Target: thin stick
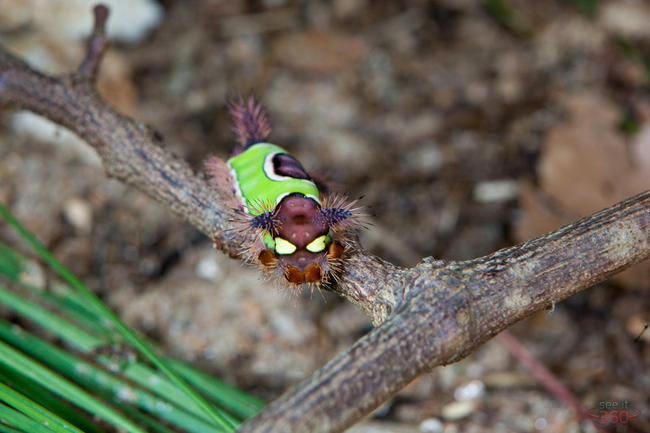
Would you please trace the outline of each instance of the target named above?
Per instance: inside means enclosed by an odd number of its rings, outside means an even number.
[[[530,351],[513,336],[510,332],[506,330],[499,334],[496,338],[531,374],[552,394],[572,408],[577,417],[581,420],[587,420],[594,421],[588,410],[584,406],[581,402],[559,379],[538,360],[534,357]],[[603,431],[595,422],[594,425],[598,431]]]
[[[77,75],[81,78],[94,83],[96,80],[98,69],[104,54],[109,47],[109,43],[105,36],[105,26],[109,13],[109,9],[104,5],[100,4],[93,7],[94,19],[94,23],[92,35],[89,43],[85,58],[77,70]]]

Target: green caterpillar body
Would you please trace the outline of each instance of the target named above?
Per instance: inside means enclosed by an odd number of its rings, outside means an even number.
[[[245,214],[244,229],[255,231],[259,236],[254,245],[246,246],[247,255],[255,257],[264,269],[277,273],[293,284],[325,282],[340,270],[346,246],[351,243],[344,237],[356,220],[356,215],[351,203],[346,204],[343,199],[328,197],[322,203],[320,190],[298,161],[281,147],[266,141],[270,128],[265,114],[251,97],[246,104],[242,101],[231,108],[240,145],[227,163],[233,183],[232,188],[240,203],[240,211]],[[208,171],[214,175],[217,171],[208,160]]]
[[[282,148],[276,145],[268,143],[256,143],[227,161],[235,180],[237,194],[240,198],[248,213],[255,216],[262,214],[264,209],[273,209],[281,203],[282,199],[291,194],[301,194],[315,201],[320,204],[319,192],[316,186],[303,169],[304,177],[293,177],[284,172],[282,164],[288,160],[298,162]],[[275,242],[270,233],[266,233],[264,239],[266,246],[271,249],[275,249]]]

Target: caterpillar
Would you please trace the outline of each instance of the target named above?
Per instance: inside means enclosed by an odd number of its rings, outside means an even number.
[[[229,106],[238,142],[232,155],[226,162],[215,156],[209,157],[205,164],[210,183],[220,189],[228,188],[233,196],[231,201],[234,208],[236,230],[242,232],[251,240],[242,250],[244,256],[260,265],[262,269],[280,277],[295,285],[327,283],[331,278],[336,279],[346,252],[352,248],[351,233],[360,226],[360,214],[355,201],[349,202],[343,197],[324,194],[298,160],[281,147],[266,141],[271,132],[270,124],[262,106],[251,97],[246,100],[240,99]]]

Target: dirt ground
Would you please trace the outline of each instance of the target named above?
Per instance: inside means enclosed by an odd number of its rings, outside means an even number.
[[[101,92],[121,111],[159,130],[166,146],[199,169],[210,152],[226,158],[235,143],[226,106],[229,98],[254,93],[266,105],[273,128],[270,140],[287,148],[311,171],[330,180],[336,190],[361,199],[374,224],[361,235],[365,248],[399,265],[410,266],[427,256],[446,259],[470,259],[536,236],[649,188],[650,172],[650,1],[588,1],[462,0],[412,1],[162,0],[150,15],[121,24],[138,35],[116,39],[102,70]],[[268,401],[306,377],[369,330],[370,322],[352,306],[327,292],[292,294],[261,282],[257,273],[213,250],[210,240],[140,193],[106,178],[97,157],[71,136],[9,109],[0,110],[0,198],[55,254],[130,323],[160,341],[171,352]],[[628,272],[588,290],[513,327],[514,335],[596,415],[601,402],[626,401],[640,414],[631,424],[610,426],[608,430],[650,432],[650,331],[641,332],[650,319],[650,267],[647,261]],[[571,409],[540,385],[498,341],[491,341],[466,359],[419,378],[350,432],[595,432],[591,424],[577,421]],[[54,73],[72,70],[82,56],[82,36],[61,34],[87,13],[74,1],[57,0],[61,14],[38,12],[39,1],[0,1],[0,42],[42,69]],[[15,243],[15,237],[0,225],[0,239]]]

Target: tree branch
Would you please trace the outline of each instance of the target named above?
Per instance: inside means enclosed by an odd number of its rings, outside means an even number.
[[[340,282],[334,290],[361,307],[378,327],[348,350],[272,404],[242,427],[242,432],[339,432],[370,412],[414,378],[436,366],[461,360],[485,341],[516,322],[648,257],[650,253],[650,190],[635,197],[534,240],[475,260],[463,262],[443,262],[427,258],[411,269],[403,269],[359,250],[347,257]],[[164,150],[150,129],[119,114],[104,102],[93,87],[100,60],[107,47],[103,30],[108,10],[99,5],[95,10],[95,28],[85,60],[76,72],[57,78],[42,75],[0,48],[0,104],[13,104],[42,115],[74,131],[98,152],[108,175],[137,188],[168,207],[211,238],[225,252],[235,251],[240,242],[235,231],[228,231],[230,192],[212,188],[183,161]]]
[[[448,364],[462,359],[487,340],[523,318],[552,305],[629,266],[648,257],[650,249],[650,190],[638,196],[519,246],[499,251],[479,259],[465,262],[447,263],[427,259],[404,274],[402,283],[406,289],[406,296],[389,319],[319,371],[274,402],[259,415],[244,425],[240,432],[338,432],[370,412],[420,374],[430,371],[435,366]]]
[[[0,104],[12,104],[39,114],[73,131],[97,151],[102,160],[107,175],[135,187],[166,206],[207,235],[213,238],[221,250],[233,254],[243,242],[238,231],[228,231],[232,211],[226,204],[232,201],[231,191],[220,191],[208,185],[202,175],[197,175],[186,162],[163,150],[152,129],[117,113],[103,100],[94,87],[95,74],[102,56],[107,46],[103,31],[107,10],[104,6],[97,6],[95,27],[86,57],[78,70],[73,73],[56,78],[43,75],[0,48]],[[361,307],[375,323],[379,323],[389,314],[400,288],[386,287],[382,284],[401,272],[397,267],[362,252],[353,252],[345,264],[349,272],[344,272],[336,291]]]

